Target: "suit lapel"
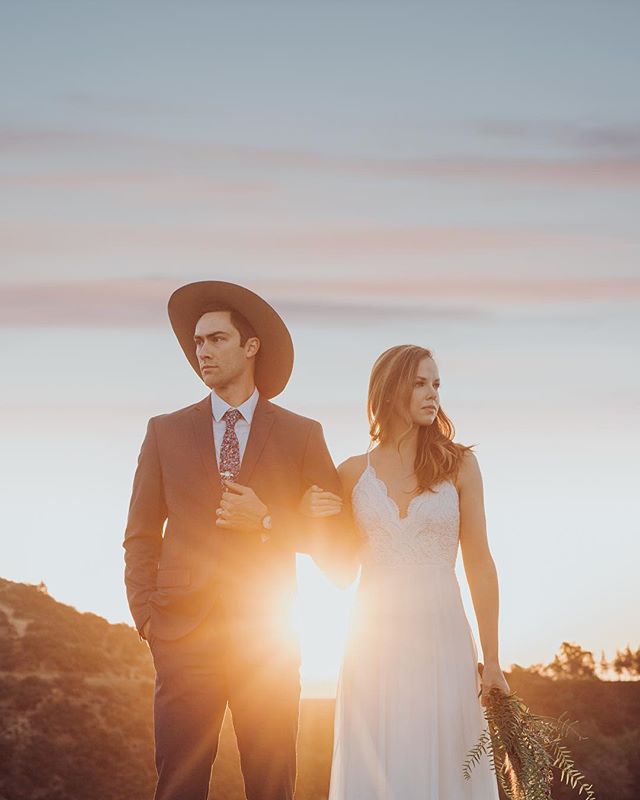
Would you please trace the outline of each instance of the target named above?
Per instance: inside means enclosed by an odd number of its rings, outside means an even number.
[[[191,416],[197,447],[200,453],[207,482],[218,500],[221,495],[220,475],[217,464],[213,430],[213,420],[210,394],[192,408]]]
[[[236,481],[243,485],[247,485],[256,464],[269,436],[275,415],[275,407],[260,395],[254,413],[250,428],[249,435],[242,461],[240,471]]]

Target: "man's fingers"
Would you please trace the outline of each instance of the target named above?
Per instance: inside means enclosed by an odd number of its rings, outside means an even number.
[[[233,507],[233,506],[243,502],[242,498],[244,495],[229,493],[231,492],[225,492],[221,498],[221,504],[225,502],[228,507]]]
[[[315,503],[312,501],[311,506],[312,509],[325,510],[330,508],[340,510],[342,509],[342,504],[331,500],[320,502]]]
[[[242,494],[246,492],[250,488],[234,482],[225,480],[224,485],[229,489],[238,494]]]
[[[332,511],[335,513],[339,513],[343,510],[341,506],[337,506],[333,503],[328,504],[320,505],[312,505],[311,508],[312,513],[315,513],[328,511]]]
[[[315,493],[312,499],[314,500],[331,500],[335,501],[342,502],[342,500],[339,495],[326,491],[328,492],[324,492]]]
[[[235,526],[240,524],[240,520],[238,520],[236,516],[229,512],[224,511],[217,517],[216,521],[216,525],[220,524],[220,525],[224,527]]]

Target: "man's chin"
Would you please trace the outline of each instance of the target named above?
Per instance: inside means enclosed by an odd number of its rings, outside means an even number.
[[[202,379],[209,389],[215,390],[219,390],[229,385],[229,379],[224,377],[217,371],[208,371],[202,375]]]

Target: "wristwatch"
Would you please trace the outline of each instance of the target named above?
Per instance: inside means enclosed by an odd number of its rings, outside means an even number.
[[[261,541],[264,543],[270,540],[270,534],[266,531],[270,531],[272,526],[271,520],[271,516],[266,513],[262,519],[262,524]]]

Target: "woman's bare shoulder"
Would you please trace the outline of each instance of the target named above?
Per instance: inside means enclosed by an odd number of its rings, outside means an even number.
[[[337,467],[344,489],[350,491],[358,480],[364,469],[367,462],[367,458],[366,454],[358,454],[348,458]]]
[[[456,487],[460,490],[463,486],[478,480],[480,476],[480,467],[476,456],[472,450],[466,450],[461,454],[456,481]]]

